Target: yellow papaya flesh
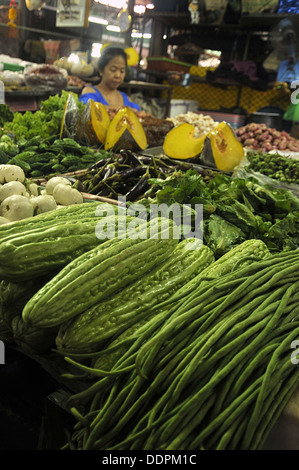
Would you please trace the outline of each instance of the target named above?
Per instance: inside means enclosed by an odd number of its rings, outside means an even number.
[[[105,141],[107,130],[110,124],[110,118],[108,112],[103,104],[96,102],[90,98],[84,107],[84,108],[81,114],[77,128],[76,137],[78,141],[82,144],[86,144],[92,146],[102,146]]]
[[[165,137],[163,147],[164,152],[168,157],[178,159],[192,159],[196,158],[201,164],[224,171],[232,171],[240,162],[244,156],[244,150],[242,145],[236,137],[231,127],[227,123],[223,121],[216,126],[213,130],[201,137],[195,137],[195,127],[188,123],[183,123],[170,130]]]
[[[106,134],[111,121],[107,110],[103,104],[98,102],[92,102],[90,110],[91,116],[91,124],[99,142],[102,144],[105,144]]]
[[[200,137],[195,137],[195,127],[188,123],[182,123],[172,129],[166,134],[163,145],[163,150],[166,155],[171,158],[178,159],[190,159],[194,158],[200,154],[203,148],[206,136]]]
[[[122,107],[115,115],[111,121],[107,131],[105,142],[105,149],[108,150],[112,149],[116,150],[120,148],[134,150],[144,150],[147,146],[147,138],[143,127],[134,111],[127,107]]]
[[[212,131],[206,136],[204,146],[199,160],[209,166],[213,166],[222,171],[233,171],[236,166],[240,163],[244,156],[244,150],[242,145],[236,137],[231,127],[226,122],[222,122]]]

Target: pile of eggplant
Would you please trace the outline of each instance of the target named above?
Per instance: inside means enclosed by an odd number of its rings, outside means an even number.
[[[186,171],[191,168],[195,169],[206,179],[210,179],[215,175],[215,171],[181,160],[177,160],[171,159],[163,155],[159,156],[155,156],[135,153],[129,150],[121,150],[117,153],[113,153],[109,158],[103,158],[83,173],[75,176],[74,187],[80,191],[86,193],[107,198],[116,199],[121,196],[125,197],[127,201],[136,201],[145,197],[154,197],[157,189],[153,183],[153,179],[157,179],[164,180],[175,172],[182,171]]]

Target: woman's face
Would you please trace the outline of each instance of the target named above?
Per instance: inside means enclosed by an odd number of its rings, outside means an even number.
[[[126,72],[126,64],[124,58],[121,56],[116,56],[105,66],[104,70],[100,70],[102,77],[102,83],[111,89],[117,89],[118,87],[124,80]]]

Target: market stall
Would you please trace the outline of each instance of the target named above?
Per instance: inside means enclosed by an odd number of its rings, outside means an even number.
[[[19,82],[6,87],[5,98],[11,93],[25,93],[39,104],[30,110],[15,109],[7,99],[0,106],[0,380],[0,418],[0,450],[107,450],[112,457],[116,451],[147,452],[198,452],[202,450],[298,450],[298,387],[299,187],[299,139],[292,132],[254,121],[233,123],[201,108],[156,116],[147,109],[113,108],[89,98],[84,105],[74,84],[84,85],[82,74],[74,81],[64,60],[56,63],[24,64]],[[123,88],[153,89],[169,93],[167,109],[176,87],[131,80]],[[94,70],[85,79],[93,81]]]

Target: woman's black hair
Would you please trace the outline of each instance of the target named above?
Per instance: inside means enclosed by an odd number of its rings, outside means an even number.
[[[107,46],[106,46],[100,56],[98,62],[98,67],[102,72],[104,69],[114,57],[118,56],[122,56],[124,58],[126,67],[127,69],[127,57],[126,53],[121,47]]]

